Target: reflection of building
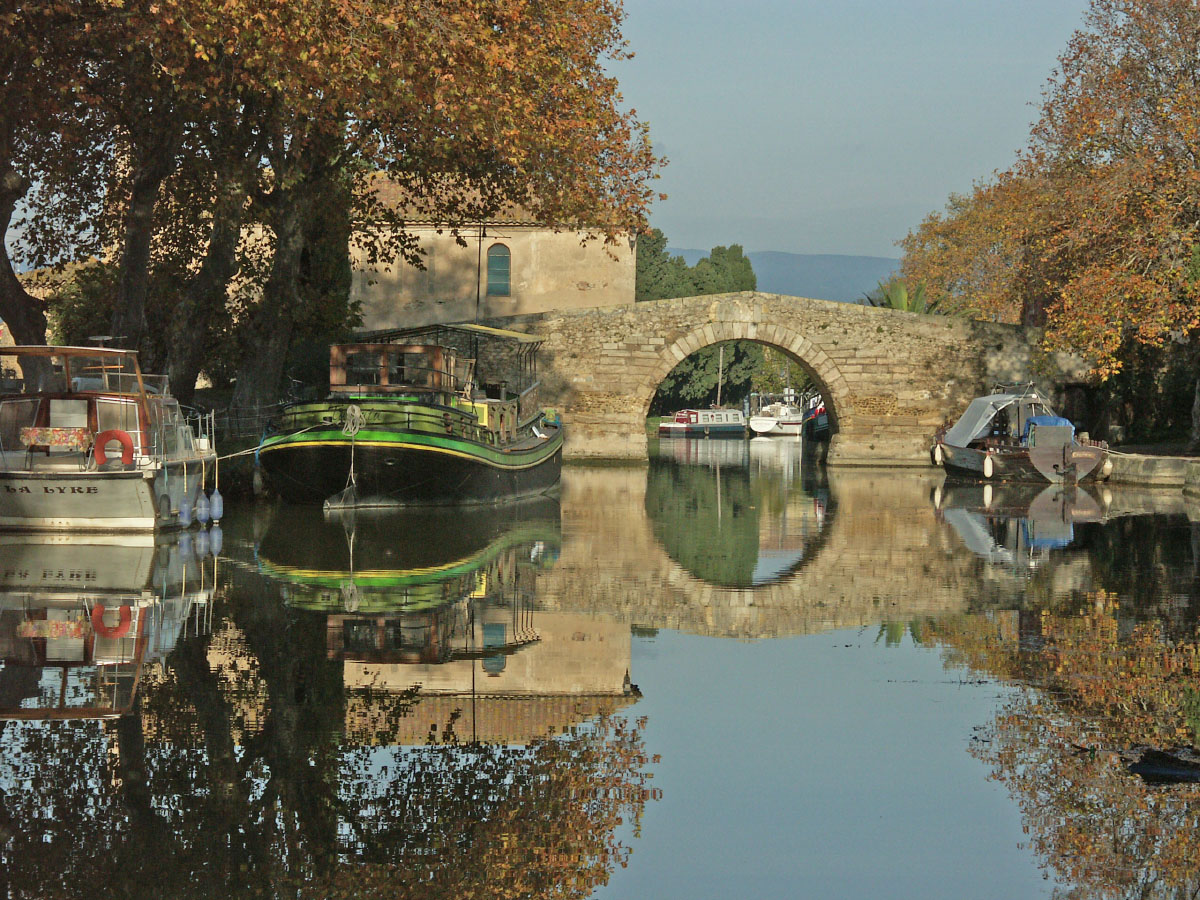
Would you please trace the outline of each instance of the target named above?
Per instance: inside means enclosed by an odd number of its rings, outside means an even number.
[[[530,503],[469,510],[441,510],[373,516],[346,522],[290,516],[278,542],[269,532],[260,549],[258,567],[291,606],[323,616],[327,659],[340,663],[346,699],[346,732],[355,743],[406,744],[448,739],[522,743],[551,734],[637,699],[630,681],[630,636],[627,624],[584,613],[539,610],[537,603],[538,575],[556,562],[561,535],[558,500],[543,498]],[[235,665],[236,649],[225,647],[221,669]]]
[[[215,561],[194,555],[190,536],[119,535],[13,535],[0,537],[0,655],[0,718],[43,719],[115,717],[130,709],[145,665],[168,654],[186,626],[205,628],[215,579]]]
[[[629,625],[611,619],[582,613],[541,611],[520,613],[501,606],[484,606],[467,633],[459,636],[463,652],[442,663],[375,663],[346,659],[343,671],[348,694],[347,731],[369,739],[381,732],[373,713],[373,702],[380,692],[394,694],[420,687],[409,714],[392,722],[389,732],[395,743],[422,743],[452,720],[459,740],[518,743],[549,735],[601,713],[632,703],[637,698],[629,681],[631,656]]]

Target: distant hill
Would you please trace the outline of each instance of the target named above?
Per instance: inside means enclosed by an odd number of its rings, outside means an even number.
[[[759,289],[764,292],[847,302],[856,301],[894,273],[899,268],[899,260],[881,257],[823,254],[799,254],[777,251],[754,251],[746,254],[753,266]],[[708,255],[709,251],[667,248],[668,254],[683,256],[689,267]]]

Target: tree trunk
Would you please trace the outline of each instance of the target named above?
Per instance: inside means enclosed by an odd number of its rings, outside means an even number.
[[[149,332],[146,310],[150,279],[150,264],[154,225],[154,214],[161,185],[177,166],[177,155],[182,137],[181,128],[168,128],[148,135],[139,143],[124,225],[125,229],[117,301],[111,324],[115,345],[140,350],[143,371],[161,371],[163,364],[162,353]]]
[[[215,318],[225,305],[228,285],[237,270],[237,252],[240,239],[246,193],[240,177],[228,177],[218,188],[208,248],[198,273],[186,290],[183,301],[175,312],[173,329],[169,339],[168,372],[173,395],[184,403],[192,403],[198,376],[203,366],[207,335]]]
[[[147,335],[146,298],[148,293],[151,244],[153,233],[153,217],[159,189],[165,176],[158,173],[162,167],[152,165],[135,175],[125,221],[125,232],[117,300],[111,325],[115,346],[137,349],[143,353],[142,368],[154,371],[153,360],[148,359]]]
[[[47,322],[43,303],[30,295],[25,289],[17,277],[7,250],[7,233],[16,204],[30,187],[29,181],[13,168],[6,157],[0,161],[0,317],[8,327],[16,344],[45,344],[46,338]]]
[[[239,408],[258,407],[274,403],[280,398],[280,386],[294,325],[296,308],[300,302],[298,286],[305,243],[304,223],[312,205],[309,186],[300,184],[278,199],[272,215],[275,244],[271,271],[261,301],[251,314],[247,327],[232,405]]]

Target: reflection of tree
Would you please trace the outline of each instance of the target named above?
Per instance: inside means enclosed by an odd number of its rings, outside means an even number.
[[[655,535],[669,556],[693,577],[720,587],[754,587],[760,559],[780,550],[792,553],[791,570],[813,555],[821,539],[824,519],[812,510],[819,503],[823,513],[834,508],[827,488],[813,468],[805,468],[802,483],[796,484],[785,469],[764,465],[749,469],[745,463],[709,466],[683,463],[668,457],[651,457],[645,496],[645,509]]]
[[[760,511],[752,496],[750,473],[744,468],[735,466],[709,467],[681,465],[670,459],[651,458],[644,504],[655,534],[671,557],[695,577],[715,585],[739,587],[751,585],[758,558]]]
[[[0,766],[0,806],[10,824],[0,844],[4,896],[29,897],[468,897],[583,897],[591,893],[628,854],[615,835],[620,822],[637,823],[650,792],[639,724],[611,715],[524,747],[480,746],[456,742],[452,722],[435,723],[444,743],[415,748],[391,747],[388,724],[421,709],[419,693],[368,696],[378,730],[369,742],[351,745],[344,736],[345,702],[340,663],[327,658],[324,617],[289,610],[256,578],[239,575],[228,603],[230,615],[212,643],[196,637],[178,644],[165,677],[149,686],[132,714],[115,723],[14,723],[4,732]]]
[[[1021,806],[1032,846],[1059,877],[1074,884],[1070,897],[1195,897],[1200,895],[1200,784],[1155,786],[1130,773],[1128,764],[1148,747],[1175,748],[1200,741],[1191,699],[1200,687],[1200,651],[1195,640],[1167,641],[1158,625],[1121,626],[1113,596],[1101,593],[1090,597],[1091,606],[1078,615],[1065,616],[1047,612],[1021,613],[1019,620],[974,616],[931,623],[930,630],[948,650],[948,661],[1027,685],[1005,708],[988,734],[976,742],[974,751],[1011,790]]]

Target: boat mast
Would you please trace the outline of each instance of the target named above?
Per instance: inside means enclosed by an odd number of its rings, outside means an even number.
[[[719,364],[718,377],[717,394],[716,407],[720,409],[721,403],[721,398],[723,375],[724,344],[719,345]]]

